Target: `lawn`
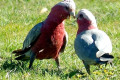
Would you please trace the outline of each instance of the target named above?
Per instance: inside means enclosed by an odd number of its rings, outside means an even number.
[[[120,79],[119,74],[120,76],[120,1],[118,0],[74,0],[76,4],[76,14],[80,9],[85,8],[91,11],[95,16],[97,20],[98,28],[106,32],[109,36],[112,42],[113,48],[112,55],[113,53],[114,57],[113,66],[107,65],[105,68],[105,65],[100,66],[100,68],[97,66],[91,66],[91,70],[92,74],[88,75],[81,60],[79,60],[79,59],[75,53],[74,48],[74,40],[76,36],[77,28],[77,24],[73,18],[69,19],[65,21],[65,28],[68,33],[69,37],[69,41],[66,48],[64,53],[60,54],[60,61],[61,69],[62,70],[58,71],[55,61],[51,59],[47,60],[35,60],[33,66],[33,68],[29,70],[28,68],[29,64],[28,62],[23,62],[14,60],[15,56],[10,54],[13,52],[11,51],[22,48],[22,44],[27,34],[32,27],[36,24],[44,20],[45,20],[51,9],[55,4],[61,1],[62,0],[0,0],[0,80],[81,80],[118,80]],[[41,13],[42,8],[47,8],[48,10],[47,12],[43,13]]]

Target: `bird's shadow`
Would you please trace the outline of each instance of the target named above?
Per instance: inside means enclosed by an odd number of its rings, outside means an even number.
[[[26,61],[27,62],[17,61],[15,60],[11,62],[10,60],[6,60],[1,66],[3,70],[12,70],[16,72],[21,72],[28,71],[32,70],[37,72],[35,73],[38,74],[40,70],[40,73],[45,76],[46,73],[52,75],[50,76],[54,75],[58,76],[62,78],[63,78],[63,77],[67,79],[67,78],[71,78],[77,74],[83,75],[86,74],[81,71],[79,70],[73,70],[73,69],[68,71],[70,72],[66,74],[64,74],[64,72],[66,68],[59,70],[56,68],[51,69],[45,68],[40,68],[36,69],[38,68],[33,69],[35,68],[29,69],[27,65],[28,62]]]
[[[69,78],[67,77],[71,78],[77,74],[83,75],[86,74],[79,70],[73,70],[75,71],[70,71],[69,73],[65,75],[65,78]]]
[[[37,66],[35,67],[32,66],[30,70],[28,67],[29,61],[23,61],[25,62],[15,60],[11,61],[9,60],[5,60],[3,64],[1,66],[2,70],[11,70],[19,72],[28,71],[36,71],[36,73],[39,73],[39,70],[43,76],[44,75],[47,73],[51,75],[56,74],[56,75],[60,75],[62,72],[63,71],[56,69],[58,68],[47,69],[49,68],[41,68]]]
[[[65,68],[61,70],[55,69],[49,69],[45,68],[47,69],[40,69],[42,70],[42,74],[45,75],[46,73],[46,72],[52,76],[54,75],[59,76],[62,80],[63,78],[66,79],[71,78],[76,75],[78,74],[82,75],[86,74],[81,71],[77,70],[72,70],[74,71],[70,70],[69,69],[69,73],[65,74],[64,75],[64,70]],[[86,77],[87,76],[82,76],[82,78]]]
[[[28,62],[24,62],[24,63],[20,61],[14,61],[16,60],[13,61],[8,60],[4,61],[4,62],[1,66],[3,70],[9,70],[22,71],[24,68],[26,71],[26,68],[27,70],[26,65]]]

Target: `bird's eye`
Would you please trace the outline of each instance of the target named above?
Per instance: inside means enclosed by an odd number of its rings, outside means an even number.
[[[79,17],[82,18],[83,18],[83,14],[80,14]]]
[[[64,8],[67,10],[69,10],[69,7],[67,6]]]

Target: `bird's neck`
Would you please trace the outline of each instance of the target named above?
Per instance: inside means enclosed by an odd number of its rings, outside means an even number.
[[[92,22],[88,21],[83,21],[85,22],[81,21],[77,21],[78,25],[78,29],[77,34],[78,34],[86,30],[97,29],[98,29],[96,25],[90,23]]]
[[[59,26],[60,27],[64,27],[64,20],[68,17],[66,16],[70,15],[62,10],[64,8],[58,5],[57,5],[51,9],[51,11],[48,16],[46,20],[45,21],[46,25],[44,26],[47,28],[52,28],[50,29],[58,27]],[[63,12],[62,13],[62,11],[63,11]]]
[[[58,27],[63,27],[64,29],[64,19],[62,19],[54,15],[49,15],[47,19],[46,18],[44,28],[46,29],[53,30],[57,28]]]
[[[56,15],[52,14],[53,15],[49,15],[45,21],[46,23],[53,26],[53,27],[56,26],[57,26],[63,23],[64,21],[65,20]]]

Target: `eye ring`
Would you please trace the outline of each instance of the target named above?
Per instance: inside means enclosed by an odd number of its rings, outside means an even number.
[[[82,18],[83,18],[83,14],[80,14],[79,17]]]
[[[64,9],[69,10],[69,7],[67,6],[64,7],[66,8]]]

